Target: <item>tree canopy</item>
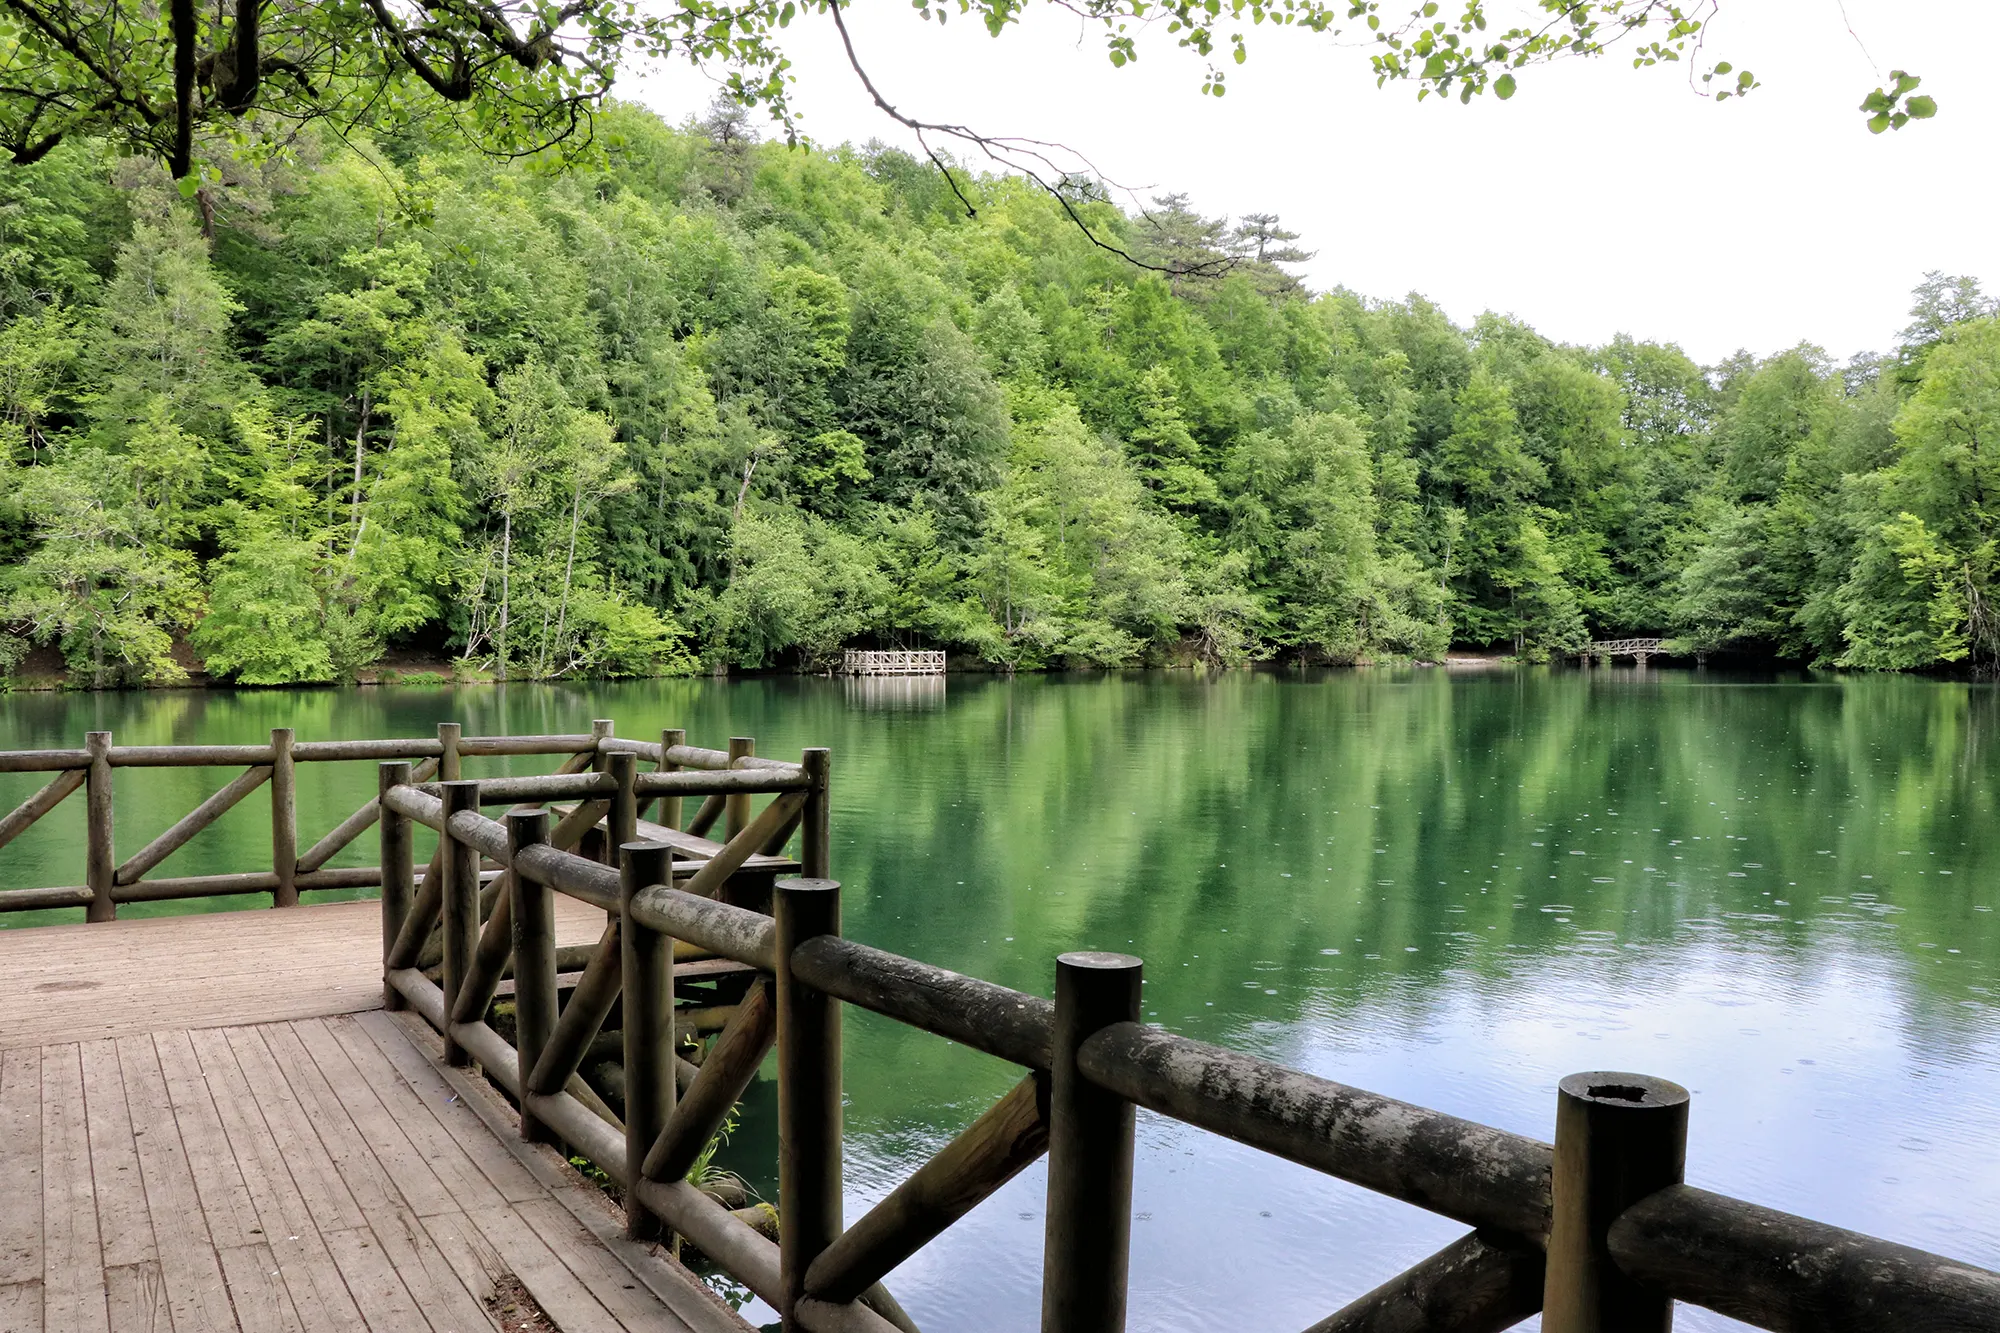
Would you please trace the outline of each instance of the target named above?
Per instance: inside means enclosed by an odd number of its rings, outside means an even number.
[[[173,681],[196,665],[245,684],[340,680],[383,660],[455,660],[504,678],[825,666],[845,646],[941,646],[1002,668],[1438,659],[1453,645],[1545,658],[1599,637],[1665,633],[1700,651],[1745,651],[1868,670],[2000,663],[1995,437],[2000,431],[2000,317],[1973,280],[1929,274],[1896,347],[1840,364],[1811,345],[1702,367],[1673,346],[1622,336],[1603,346],[1564,346],[1501,314],[1458,326],[1425,298],[1306,292],[1286,269],[1300,254],[1279,217],[1209,217],[1182,195],[1127,213],[1100,199],[1057,200],[1015,177],[960,173],[979,215],[969,218],[925,162],[881,145],[825,151],[758,142],[732,106],[680,128],[618,103],[603,111],[596,162],[500,161],[414,122],[353,142],[308,125],[291,158],[229,157],[204,211],[155,163],[82,138],[0,178],[0,675],[37,645],[60,650],[76,683]],[[1125,264],[1076,230],[1068,208],[1132,254],[1183,260],[1171,274]]]

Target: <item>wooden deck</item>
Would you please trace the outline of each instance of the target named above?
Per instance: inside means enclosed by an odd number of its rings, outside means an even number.
[[[521,1143],[510,1106],[479,1076],[442,1066],[438,1038],[414,1016],[381,1012],[379,907],[361,903],[0,932],[0,1294],[0,1329],[8,1333],[231,1333],[392,1330],[396,1333],[489,1333],[522,1328],[521,1287],[564,1333],[743,1333],[748,1327],[693,1277],[649,1247],[624,1241],[620,1216],[550,1148]],[[564,943],[596,939],[604,915],[575,903],[560,916]]]
[[[269,910],[251,909],[182,916],[0,931],[0,1050],[150,1032],[296,1019],[362,1011],[381,1005],[381,907],[374,900]],[[556,900],[558,945],[589,944],[600,938],[605,914],[560,894]]]

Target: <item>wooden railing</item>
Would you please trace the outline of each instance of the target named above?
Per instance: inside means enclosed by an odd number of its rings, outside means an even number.
[[[90,922],[113,920],[121,903],[270,892],[275,907],[296,906],[301,891],[374,887],[381,881],[379,867],[327,869],[326,864],[377,821],[380,801],[374,797],[300,853],[295,782],[298,764],[419,759],[412,780],[461,778],[463,759],[480,756],[564,755],[561,773],[574,773],[600,762],[600,745],[613,737],[612,722],[599,720],[589,735],[462,737],[459,723],[439,724],[435,739],[297,741],[289,728],[272,729],[267,745],[117,746],[110,732],[87,732],[84,749],[0,752],[0,773],[53,772],[54,778],[0,820],[0,850],[81,788],[86,800],[83,885],[0,889],[0,912],[83,907]],[[246,765],[245,771],[122,862],[116,857],[113,771],[120,768],[220,767]],[[229,810],[265,784],[270,786],[271,868],[267,871],[147,879],[148,874]]]
[[[947,670],[947,654],[941,650],[850,650],[844,652],[842,674],[863,676],[882,675],[942,675]]]
[[[1629,1073],[1583,1073],[1561,1080],[1553,1145],[1330,1081],[1140,1024],[1141,960],[1117,953],[1069,953],[1055,959],[1053,1001],[872,948],[840,935],[840,885],[829,878],[828,753],[816,749],[790,764],[667,743],[608,742],[604,774],[416,785],[405,762],[382,766],[381,826],[386,989],[445,1035],[448,1059],[478,1063],[518,1104],[525,1137],[563,1141],[623,1189],[633,1235],[675,1231],[781,1313],[786,1330],[837,1333],[915,1328],[880,1280],[1044,1153],[1048,1154],[1043,1333],[1115,1333],[1124,1327],[1137,1106],[1458,1220],[1470,1233],[1313,1326],[1312,1333],[1393,1329],[1498,1330],[1541,1312],[1548,1333],[1667,1329],[1677,1299],[1775,1330],[2000,1329],[2000,1274],[1691,1187],[1683,1182],[1689,1095],[1671,1082]],[[841,1004],[852,1004],[1023,1067],[1018,1084],[850,1228],[842,1228]],[[776,1044],[780,1236],[775,1244],[684,1177]],[[675,1054],[676,959],[733,959],[758,975],[697,1069]],[[680,865],[694,827],[648,843],[629,838],[641,801],[702,796],[704,814],[736,802],[726,844],[702,844],[698,864]],[[612,921],[565,1005],[560,1005],[551,906],[557,891],[606,909]],[[621,994],[625,1110],[621,1121],[574,1073]],[[803,877],[777,881],[769,914],[720,899],[750,855],[780,850],[797,827]],[[616,868],[556,848],[586,818],[603,818]],[[489,1025],[489,1002],[510,952],[516,981],[514,1044]],[[417,886],[409,852],[412,821],[440,831],[442,858]],[[415,967],[414,945],[441,918],[446,939],[441,983]],[[496,822],[480,807],[556,797],[581,802],[552,832],[547,810],[517,808]],[[477,873],[483,856],[500,866],[506,887],[482,925]],[[753,794],[773,800],[751,817]]]

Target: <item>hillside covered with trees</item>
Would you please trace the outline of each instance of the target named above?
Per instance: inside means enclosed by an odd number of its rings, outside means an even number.
[[[805,150],[755,142],[739,109],[678,130],[631,106],[611,107],[582,161],[500,160],[426,141],[420,127],[344,142],[308,130],[291,157],[229,167],[198,190],[177,190],[160,167],[78,138],[0,180],[0,676],[37,644],[59,646],[76,684],[165,683],[194,664],[244,684],[341,680],[385,654],[454,659],[507,678],[823,666],[845,645],[941,645],[1000,667],[1436,659],[1453,643],[1547,657],[1597,634],[1665,632],[1695,645],[1885,670],[1994,662],[1995,484],[2000,488],[2000,320],[1974,284],[1933,274],[1896,349],[1839,363],[1812,346],[1703,368],[1668,344],[1558,345],[1504,315],[1457,327],[1429,302],[1306,292],[1285,268],[1302,257],[1275,218],[1208,219],[1177,196],[1128,215],[1079,182],[1059,200],[1016,179],[959,177],[976,218],[932,166],[890,149]],[[1065,201],[1142,263],[1099,249],[1064,213]]]

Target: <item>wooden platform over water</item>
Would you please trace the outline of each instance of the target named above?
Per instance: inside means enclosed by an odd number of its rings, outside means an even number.
[[[319,1329],[460,1333],[520,1328],[524,1307],[501,1311],[521,1285],[565,1333],[742,1333],[747,1327],[686,1270],[622,1236],[622,1218],[550,1148],[521,1142],[512,1109],[481,1078],[441,1065],[441,1043],[419,1019],[379,1011],[380,906],[360,903],[0,932],[0,1286],[0,1330],[135,1330],[151,1333],[318,1333]],[[559,921],[564,942],[595,940],[604,915],[571,903]]]
[[[272,910],[249,910],[0,931],[0,1049],[163,1031],[327,1016],[378,1008],[381,1003],[381,907],[377,901],[361,901]],[[571,898],[557,899],[557,944],[594,944],[604,928],[605,914]]]

